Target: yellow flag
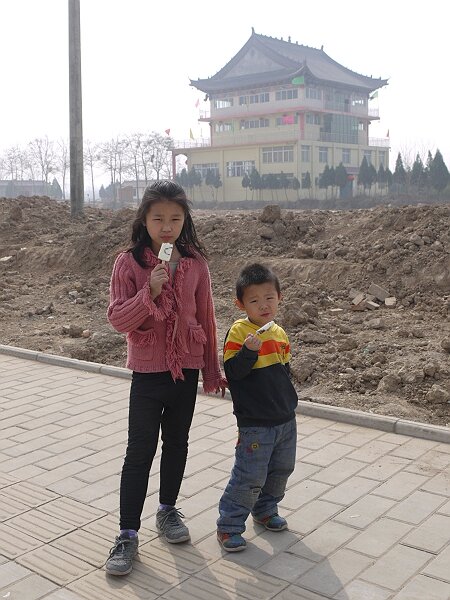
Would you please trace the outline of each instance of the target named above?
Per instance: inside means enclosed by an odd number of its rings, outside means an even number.
[[[190,129],[190,139],[194,140],[195,139],[191,128]]]

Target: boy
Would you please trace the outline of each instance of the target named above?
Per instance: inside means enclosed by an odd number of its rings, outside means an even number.
[[[236,306],[247,313],[247,317],[237,320],[227,333],[224,348],[224,366],[233,402],[233,411],[237,419],[239,434],[235,454],[235,461],[229,482],[219,502],[219,517],[217,521],[217,538],[223,549],[228,552],[245,550],[246,542],[241,534],[245,531],[245,522],[251,511],[255,522],[272,531],[281,531],[287,528],[287,521],[278,514],[277,506],[284,496],[287,481],[295,466],[296,446],[296,425],[295,410],[299,399],[290,378],[289,369],[290,349],[288,337],[281,327],[274,324],[267,330],[259,334],[257,330],[275,318],[281,297],[279,280],[273,272],[263,265],[256,263],[246,266],[241,272],[236,283]]]

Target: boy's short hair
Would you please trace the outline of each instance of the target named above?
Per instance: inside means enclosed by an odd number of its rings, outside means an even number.
[[[279,295],[281,292],[280,284],[278,278],[273,271],[266,266],[259,263],[254,263],[244,267],[237,278],[236,285],[236,298],[242,302],[245,289],[252,285],[257,285],[267,283],[273,283],[274,287]]]

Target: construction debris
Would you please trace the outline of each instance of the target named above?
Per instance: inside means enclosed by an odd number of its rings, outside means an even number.
[[[355,311],[376,310],[380,308],[380,303],[374,301],[377,300],[383,303],[386,307],[395,308],[397,301],[395,297],[390,295],[389,291],[374,283],[371,283],[367,293],[362,292],[353,288],[350,289],[349,294],[351,301],[351,309]]]

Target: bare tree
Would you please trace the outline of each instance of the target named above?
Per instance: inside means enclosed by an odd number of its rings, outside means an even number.
[[[41,171],[41,175],[43,180],[48,183],[49,176],[55,169],[55,158],[54,143],[46,137],[44,138],[37,138],[29,143],[29,151],[39,166]]]
[[[95,204],[96,199],[95,195],[94,176],[94,168],[99,160],[99,148],[98,144],[95,144],[88,140],[84,142],[84,164],[86,169],[89,169],[90,179],[91,179],[92,197],[93,204]]]
[[[146,187],[150,180],[152,173],[153,169],[152,160],[152,149],[151,140],[149,136],[143,136],[139,148],[140,160],[142,168],[143,178],[145,181]]]
[[[117,137],[112,139],[108,142],[104,143],[99,146],[99,161],[101,165],[103,165],[110,174],[113,197],[113,208],[117,208],[117,189],[120,188],[125,165],[125,158],[126,140]]]
[[[128,167],[126,150],[127,152],[128,142],[126,138],[117,139],[117,169],[119,189],[119,200],[122,205],[122,186],[123,176],[126,171]]]
[[[23,157],[23,152],[19,146],[11,146],[6,150],[5,155],[5,170],[9,179],[14,180],[19,180],[23,179],[24,164]]]
[[[130,174],[134,178],[136,185],[136,201],[138,205],[140,200],[139,195],[139,183],[141,179],[145,178],[146,174],[145,166],[142,162],[142,146],[144,143],[144,135],[141,133],[133,133],[127,137],[127,145],[125,150],[126,160],[126,167],[125,171]]]
[[[173,179],[174,176],[173,171],[172,155],[171,152],[167,152],[162,166],[161,175],[166,179]]]
[[[168,156],[173,145],[173,139],[168,136],[164,136],[154,131],[147,137],[147,144],[151,151],[150,159],[153,169],[156,174],[156,179],[159,180],[161,173],[166,169],[167,171],[167,162]]]
[[[117,149],[116,140],[112,139],[110,141],[104,143],[99,146],[99,161],[110,175],[110,181],[113,197],[113,207],[116,207],[117,200],[116,189],[117,167]]]
[[[66,188],[66,181],[67,173],[69,169],[70,165],[70,157],[69,148],[67,143],[64,139],[60,139],[57,143],[57,148],[55,154],[55,161],[56,171],[61,174],[62,184],[62,199],[65,200],[66,198],[65,192]]]
[[[25,153],[25,171],[27,178],[33,181],[37,180],[36,179],[36,171],[40,169],[31,153],[27,150]]]

